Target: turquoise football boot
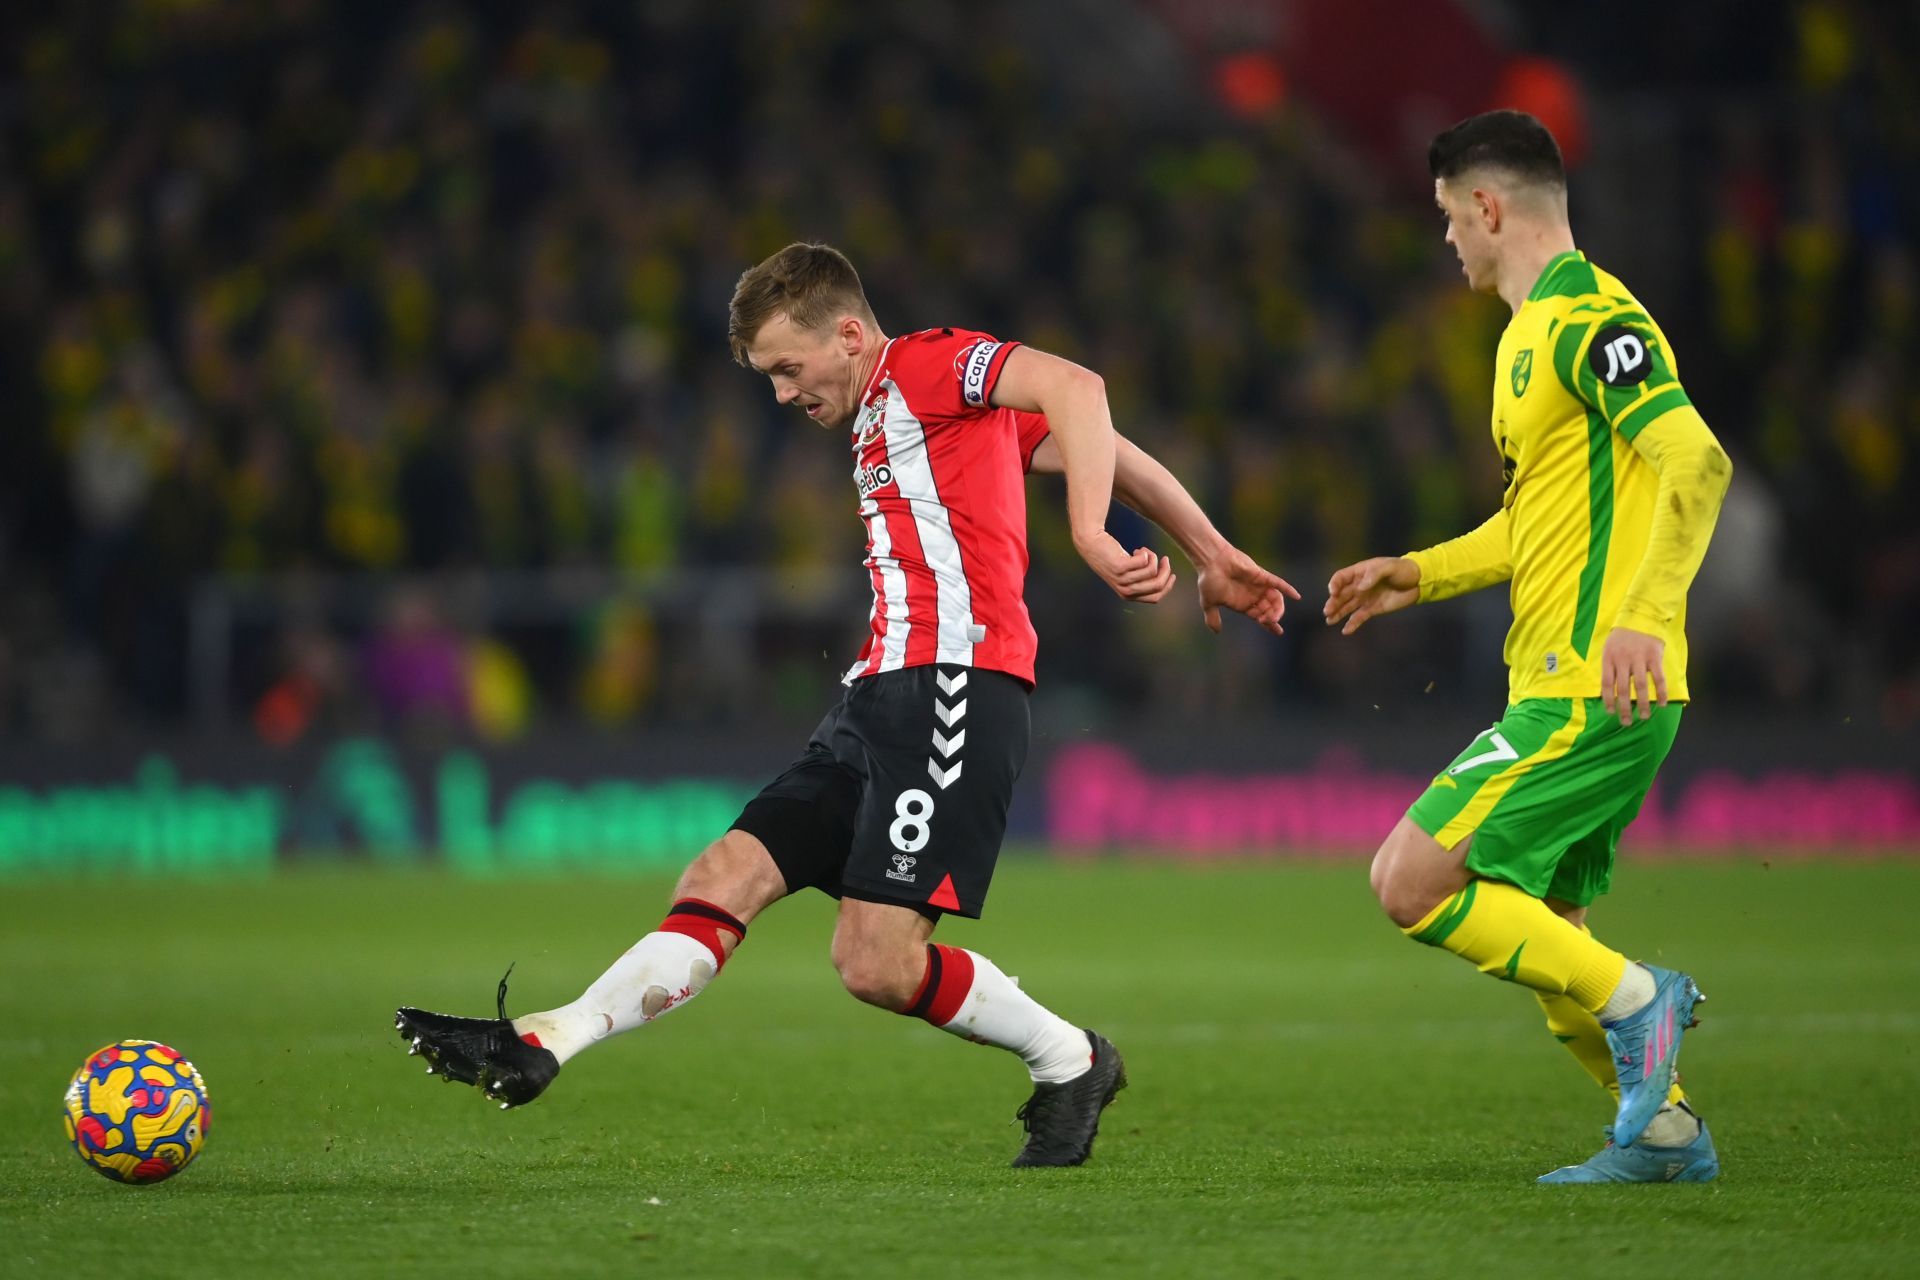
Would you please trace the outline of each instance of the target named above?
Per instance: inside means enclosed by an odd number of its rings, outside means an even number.
[[[1609,1126],[1607,1146],[1583,1163],[1557,1169],[1536,1179],[1541,1184],[1704,1182],[1717,1178],[1720,1169],[1717,1153],[1706,1125],[1701,1120],[1697,1137],[1686,1146],[1664,1147],[1647,1145],[1619,1146],[1613,1140],[1613,1130]]]
[[[1611,1140],[1621,1147],[1631,1147],[1665,1102],[1674,1079],[1684,1031],[1698,1023],[1694,1008],[1705,999],[1689,975],[1647,964],[1657,986],[1652,1000],[1637,1012],[1604,1025],[1620,1088],[1620,1100]]]

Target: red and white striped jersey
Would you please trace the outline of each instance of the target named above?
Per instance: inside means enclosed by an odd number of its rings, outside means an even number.
[[[1018,345],[977,332],[946,328],[910,333],[890,340],[860,400],[851,439],[860,515],[868,533],[866,564],[874,591],[870,635],[845,680],[926,664],[947,663],[1001,671],[1033,684],[1037,639],[1022,596],[1028,564],[1024,475],[1048,429],[1044,416],[991,406],[991,393],[1007,358]]]

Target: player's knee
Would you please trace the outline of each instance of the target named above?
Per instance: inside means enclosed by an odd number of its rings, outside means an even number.
[[[1436,896],[1435,890],[1410,868],[1406,860],[1397,857],[1391,843],[1376,853],[1370,872],[1370,880],[1373,891],[1383,911],[1402,930],[1421,922],[1445,896]]]
[[[1404,875],[1398,873],[1391,844],[1383,846],[1376,852],[1370,870],[1370,884],[1377,901],[1383,910],[1394,923],[1404,928],[1411,922],[1402,918],[1411,907]]]
[[[852,961],[838,967],[839,975],[848,993],[863,1002],[892,1011],[904,1009],[909,1002],[912,994],[911,988],[905,988],[888,969],[865,961]]]
[[[1385,914],[1403,930],[1419,923],[1444,901],[1464,887],[1471,877],[1464,865],[1467,846],[1464,842],[1449,850],[1410,820],[1403,819],[1376,853],[1369,873],[1372,889]]]
[[[1397,885],[1391,885],[1379,896],[1383,911],[1394,924],[1403,930],[1411,928],[1429,915],[1440,901],[1428,895]]]
[[[895,1012],[904,1009],[910,1004],[924,974],[925,965],[924,948],[916,948],[911,956],[898,955],[892,951],[847,944],[836,938],[833,954],[834,966],[846,990],[858,1000]]]
[[[1370,886],[1376,898],[1384,908],[1388,898],[1388,889],[1392,879],[1391,866],[1391,851],[1389,845],[1383,845],[1373,857],[1370,868]]]

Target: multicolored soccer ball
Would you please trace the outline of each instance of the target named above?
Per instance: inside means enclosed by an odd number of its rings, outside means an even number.
[[[198,1070],[175,1050],[156,1041],[129,1039],[103,1047],[89,1057],[74,1076],[65,1096],[65,1131],[83,1161],[111,1180],[137,1184],[156,1183],[172,1176],[198,1157],[210,1123],[206,1088]]]

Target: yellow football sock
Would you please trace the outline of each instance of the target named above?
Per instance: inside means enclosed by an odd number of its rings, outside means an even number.
[[[1543,993],[1565,995],[1589,1014],[1600,1010],[1619,983],[1626,966],[1625,958],[1555,913],[1540,900],[1505,882],[1481,878],[1474,880],[1404,932],[1418,942],[1446,949],[1474,963],[1481,971]]]
[[[1618,1102],[1619,1088],[1615,1065],[1603,1029],[1595,1016],[1567,995],[1538,991],[1536,995],[1545,1014],[1549,1031],[1569,1050],[1581,1067]],[[1677,1079],[1669,1091],[1668,1102],[1675,1104],[1685,1101],[1686,1096]],[[1591,936],[1587,926],[1576,926],[1584,934]]]

